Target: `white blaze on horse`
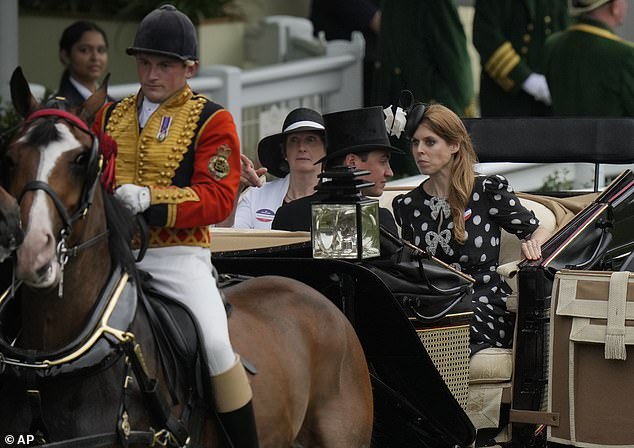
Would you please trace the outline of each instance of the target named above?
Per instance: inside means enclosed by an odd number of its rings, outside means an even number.
[[[170,446],[182,446],[189,436],[193,446],[226,446],[210,406],[209,393],[196,387],[198,366],[197,350],[185,349],[195,340],[187,309],[176,309],[177,322],[190,322],[178,332],[171,332],[164,318],[172,301],[137,295],[136,273],[129,243],[134,233],[132,217],[100,186],[98,140],[86,124],[104,101],[106,89],[98,91],[79,110],[68,113],[54,109],[39,109],[20,70],[15,71],[11,84],[14,106],[26,119],[6,150],[5,159],[10,166],[6,190],[18,199],[25,236],[16,253],[15,276],[24,283],[13,295],[8,291],[0,300],[0,433],[35,433],[40,440],[90,446],[148,445],[165,442]],[[258,368],[251,378],[260,446],[369,447],[372,431],[373,401],[367,365],[359,340],[347,318],[322,294],[302,283],[282,277],[258,277],[225,290],[233,310],[228,324],[235,349]],[[176,333],[191,333],[180,341]]]

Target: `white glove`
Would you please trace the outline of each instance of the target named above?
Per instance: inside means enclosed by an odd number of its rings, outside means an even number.
[[[150,206],[151,198],[149,187],[143,187],[132,184],[123,184],[115,190],[114,195],[119,201],[135,215],[144,211]]]
[[[537,101],[541,101],[547,105],[552,105],[551,97],[548,85],[545,76],[541,74],[535,73],[531,73],[526,79],[522,85],[522,89],[529,94],[534,97]]]

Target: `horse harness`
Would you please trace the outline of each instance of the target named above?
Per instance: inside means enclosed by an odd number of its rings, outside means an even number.
[[[190,446],[191,439],[184,422],[189,422],[191,426],[198,426],[203,410],[191,410],[188,404],[180,420],[172,415],[167,400],[160,392],[157,379],[149,376],[140,344],[136,342],[135,335],[128,330],[135,316],[138,302],[137,286],[121,268],[117,267],[102,294],[89,323],[82,334],[70,345],[56,352],[33,355],[33,351],[16,348],[8,344],[4,335],[0,335],[0,375],[11,375],[16,378],[23,379],[32,417],[29,433],[36,435],[35,443],[58,448],[71,448],[83,446],[107,446],[117,442],[125,447],[139,445],[147,446],[184,447]],[[92,435],[46,444],[48,431],[42,415],[42,404],[38,382],[64,375],[81,373],[90,374],[112,367],[123,357],[125,363],[122,384],[122,398],[119,406],[118,419],[115,432]],[[132,430],[129,420],[127,401],[129,386],[136,379],[157,430],[139,431]],[[5,312],[6,306],[13,297],[14,288],[10,287],[0,298],[0,317]],[[142,304],[148,307],[147,301],[141,293]]]

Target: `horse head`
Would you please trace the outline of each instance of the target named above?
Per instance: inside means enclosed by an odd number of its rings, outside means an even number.
[[[80,243],[95,235],[87,235],[90,220],[84,219],[97,191],[99,164],[97,140],[87,125],[106,98],[105,85],[76,110],[66,110],[44,108],[36,101],[20,68],[14,71],[10,82],[12,101],[17,112],[24,117],[24,121],[7,147],[5,154],[8,192],[18,200],[24,231],[24,240],[17,251],[16,276],[32,288],[48,288],[59,283],[68,257],[67,246]],[[102,219],[101,231],[105,233],[105,219]]]

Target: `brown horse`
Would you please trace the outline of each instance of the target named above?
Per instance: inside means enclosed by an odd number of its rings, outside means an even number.
[[[122,443],[146,445],[165,442],[170,446],[184,445],[175,428],[188,428],[192,445],[225,446],[217,422],[207,408],[201,415],[192,403],[193,385],[171,379],[169,357],[161,351],[161,334],[153,331],[153,311],[142,297],[136,297],[134,262],[129,249],[131,216],[98,183],[99,160],[94,136],[84,124],[105,100],[105,90],[93,95],[75,115],[45,109],[40,112],[19,69],[11,79],[12,97],[17,111],[27,118],[4,155],[11,167],[7,191],[18,198],[26,236],[17,251],[15,275],[24,282],[13,298],[2,299],[20,304],[10,307],[0,301],[0,395],[0,433],[31,433],[48,442],[72,441],[80,446],[118,446]],[[324,296],[300,282],[281,277],[258,277],[224,290],[233,310],[228,324],[235,349],[258,368],[251,378],[260,446],[363,447],[371,444],[373,405],[368,369],[358,338],[345,316]],[[5,324],[8,312],[21,317],[20,325]],[[196,431],[195,414],[203,417],[202,431]]]
[[[14,197],[10,195],[0,186],[0,263],[2,263],[16,248],[22,241],[23,237],[20,221],[19,207]]]

